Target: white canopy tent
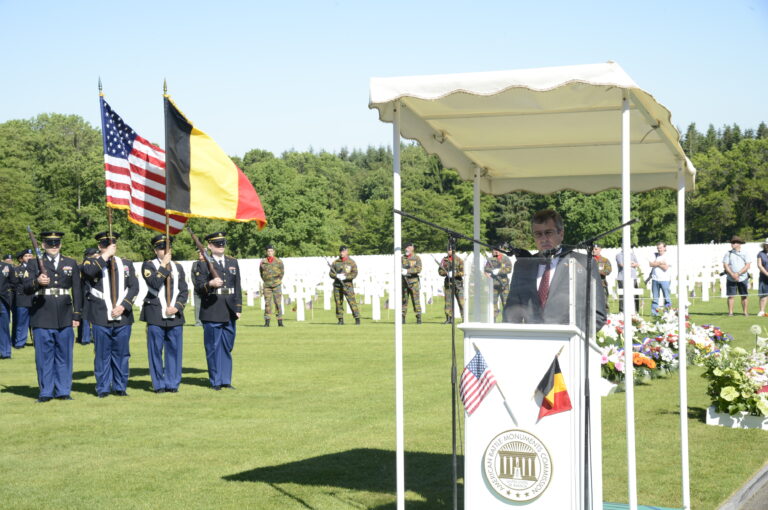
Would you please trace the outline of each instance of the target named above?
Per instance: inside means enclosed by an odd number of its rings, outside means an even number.
[[[684,243],[684,192],[694,184],[695,169],[679,145],[679,134],[670,121],[670,112],[642,89],[614,62],[600,64],[479,73],[371,79],[369,108],[378,110],[381,121],[393,123],[394,179],[394,209],[400,209],[400,136],[418,141],[428,152],[437,155],[445,167],[455,168],[464,179],[474,181],[474,237],[480,238],[480,192],[500,194],[516,191],[547,193],[568,189],[590,193],[612,188],[622,188],[622,220],[630,221],[629,193],[663,187],[678,189],[678,265]],[[397,490],[398,509],[404,508],[404,447],[402,365],[402,329],[400,299],[395,299]],[[690,509],[687,432],[687,409],[684,300],[680,300],[679,322],[683,508]],[[634,402],[632,364],[628,362],[626,375],[627,431],[630,509],[636,509]],[[633,302],[629,293],[624,296],[626,352],[632,352],[631,317]],[[400,270],[401,230],[400,215],[394,214],[395,276]],[[630,251],[630,226],[623,231],[623,250]],[[684,297],[686,288],[684,271],[679,271],[679,295]],[[479,247],[475,247],[475,271],[479,271]],[[630,288],[630,271],[625,271],[625,288]],[[394,277],[396,295],[401,291],[399,278]]]

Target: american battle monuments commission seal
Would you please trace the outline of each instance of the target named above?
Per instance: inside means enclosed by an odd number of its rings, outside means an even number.
[[[526,502],[538,498],[547,488],[552,476],[552,461],[548,450],[540,440],[531,434],[522,430],[515,429],[502,432],[491,441],[486,449],[483,459],[483,470],[485,478],[490,488],[501,498],[514,502]]]

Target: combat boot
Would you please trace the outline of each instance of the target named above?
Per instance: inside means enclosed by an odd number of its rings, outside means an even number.
[[[265,319],[264,327],[270,327],[270,319]]]
[[[338,321],[337,325],[344,325],[344,320],[343,318],[339,318]]]
[[[282,319],[278,319],[278,327],[284,327],[283,321]]]
[[[449,317],[447,317],[445,321],[441,324],[451,324],[452,322],[451,318]]]
[[[416,317],[416,324],[422,324],[422,319],[420,314],[419,313]]]
[[[355,325],[359,325],[361,324],[360,319],[361,318],[357,317],[355,319]]]

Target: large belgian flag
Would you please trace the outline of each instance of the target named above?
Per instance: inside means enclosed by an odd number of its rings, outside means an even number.
[[[189,217],[201,217],[237,221],[256,221],[260,229],[267,225],[266,217],[258,195],[247,177],[209,136],[195,127],[179,110],[167,94],[164,98],[166,157],[166,170],[167,190],[166,207],[169,213],[175,213]]]
[[[548,415],[570,410],[572,407],[563,376],[559,364],[557,355],[537,387],[536,394],[542,398],[538,419]]]

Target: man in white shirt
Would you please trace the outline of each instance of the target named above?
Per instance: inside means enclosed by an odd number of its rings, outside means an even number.
[[[735,297],[737,293],[741,296],[741,302],[744,316],[748,316],[748,284],[750,263],[745,255],[741,253],[741,248],[744,241],[738,236],[733,236],[731,240],[732,249],[727,252],[723,260],[723,264],[724,270],[727,276],[726,283],[726,290],[729,316],[733,316]]]
[[[657,316],[663,313],[665,306],[671,306],[670,286],[671,274],[670,269],[672,265],[667,258],[667,245],[663,242],[657,244],[657,251],[654,255],[654,259],[648,263],[651,267],[652,293],[652,305],[651,312],[653,316]],[[659,293],[663,294],[664,303],[659,304]]]

